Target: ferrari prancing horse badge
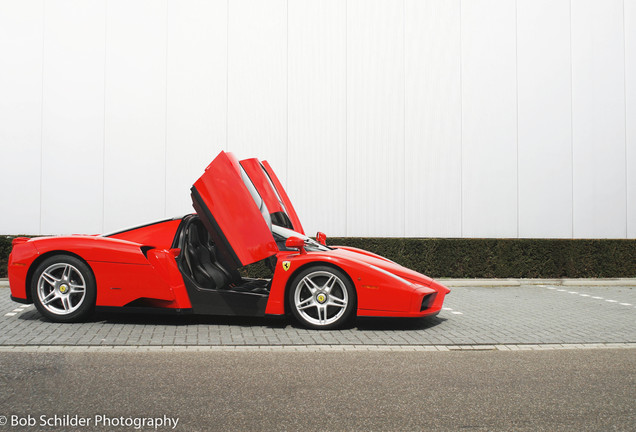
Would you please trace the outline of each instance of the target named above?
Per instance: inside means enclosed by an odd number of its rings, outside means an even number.
[[[284,261],[283,260],[282,265],[284,271],[288,271],[290,267],[290,261]]]

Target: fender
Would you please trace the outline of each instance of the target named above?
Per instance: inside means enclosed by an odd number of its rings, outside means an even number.
[[[311,252],[302,254],[295,252],[280,252],[277,256],[277,262],[266,310],[266,314],[285,314],[285,296],[290,283],[298,272],[307,266],[325,264],[337,267],[350,276],[357,294],[357,306],[359,314],[362,310],[373,311],[407,312],[412,309],[413,292],[419,291],[423,294],[436,292],[425,286],[415,284],[380,267],[365,261],[357,259],[349,253],[341,253],[336,250],[321,252]],[[368,257],[378,262],[383,260]],[[421,277],[419,273],[412,272]]]
[[[130,264],[149,265],[149,264],[141,249],[141,244],[109,237],[79,236],[57,237],[45,237],[33,239],[26,244],[32,244],[36,249],[39,255],[58,250],[63,251],[68,250],[88,261]]]

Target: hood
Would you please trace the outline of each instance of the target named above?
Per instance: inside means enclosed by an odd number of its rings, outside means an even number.
[[[353,248],[335,247],[332,252],[337,255],[365,263],[376,267],[407,280],[410,282],[426,286],[430,286],[434,284],[434,280],[429,277],[417,272],[404,267],[383,257],[371,253],[363,250]]]

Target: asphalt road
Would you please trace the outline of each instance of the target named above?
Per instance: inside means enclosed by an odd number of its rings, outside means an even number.
[[[439,352],[275,352],[241,351],[196,353],[175,352],[65,353],[6,352],[0,355],[0,423],[4,415],[9,422],[2,430],[134,430],[134,426],[124,427],[56,428],[10,426],[11,416],[29,417],[75,415],[93,420],[96,414],[112,418],[179,417],[175,431],[266,430],[419,430],[610,431],[636,431],[636,351],[632,349],[586,350]],[[156,430],[173,430],[169,426]]]

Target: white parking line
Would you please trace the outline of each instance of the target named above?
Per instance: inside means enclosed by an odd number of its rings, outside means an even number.
[[[3,315],[9,317],[14,316],[29,309],[32,305],[23,305],[14,309],[10,312]]]
[[[630,303],[625,303],[627,302],[622,303],[617,300],[609,299],[604,299],[603,297],[599,296],[592,296],[589,294],[584,293],[580,293],[576,291],[567,291],[567,293],[572,294],[577,294],[582,297],[588,297],[592,299],[599,300],[603,300],[610,303],[617,303],[623,306],[632,306],[632,304]],[[555,290],[559,292],[566,292],[566,290],[564,289],[556,289],[555,287],[549,286],[539,285],[542,287],[544,287],[551,290]]]
[[[464,314],[461,312],[457,311],[453,311],[450,313],[458,315]]]
[[[452,311],[453,310],[452,308],[444,307],[443,306],[442,310]]]

